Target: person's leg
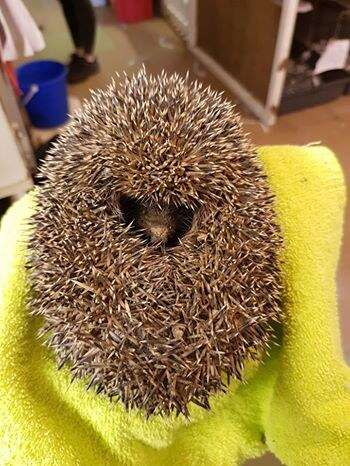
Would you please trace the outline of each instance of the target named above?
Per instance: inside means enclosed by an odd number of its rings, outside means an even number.
[[[75,51],[69,64],[68,81],[72,83],[82,81],[99,70],[99,66],[93,53],[95,41],[96,29],[96,20],[94,10],[91,4],[90,0],[60,0],[63,10],[75,47]]]
[[[76,14],[78,19],[79,41],[84,51],[85,56],[87,60],[93,61],[94,57],[93,55],[95,42],[96,30],[96,22],[95,13],[92,5],[90,0],[73,0],[75,6]]]
[[[83,41],[81,40],[80,33],[79,20],[76,13],[75,0],[59,0],[61,4],[64,15],[73,41],[76,52],[83,54]]]

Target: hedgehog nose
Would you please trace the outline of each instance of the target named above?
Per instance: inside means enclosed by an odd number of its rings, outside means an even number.
[[[163,225],[155,225],[150,228],[150,234],[152,242],[158,242],[165,243],[167,240],[169,236],[169,228]]]

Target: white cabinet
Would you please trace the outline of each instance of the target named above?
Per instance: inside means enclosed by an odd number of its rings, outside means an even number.
[[[31,175],[31,171],[34,167],[34,159],[32,151],[16,100],[12,90],[4,74],[0,71],[0,198],[18,196],[27,191],[33,184]]]

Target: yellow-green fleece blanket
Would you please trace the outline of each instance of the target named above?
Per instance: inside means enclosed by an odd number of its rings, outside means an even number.
[[[0,245],[0,465],[60,466],[157,465],[194,465],[209,466],[234,465],[270,450],[286,465],[315,466],[319,465],[350,466],[350,371],[342,359],[337,313],[335,275],[341,239],[345,193],[341,170],[333,154],[325,147],[262,147],[259,152],[276,198],[276,207],[285,242],[283,265],[286,316],[279,339],[280,346],[274,348],[262,364],[249,364],[246,370],[246,383],[232,383],[227,394],[213,397],[211,412],[192,406],[190,420],[181,417],[152,417],[147,420],[138,412],[127,413],[121,405],[85,389],[82,381],[71,382],[68,369],[57,370],[53,356],[36,337],[40,322],[29,315],[25,305],[28,288],[25,267],[26,237],[27,233],[26,220],[33,210],[33,195],[27,195],[10,209],[3,220]]]

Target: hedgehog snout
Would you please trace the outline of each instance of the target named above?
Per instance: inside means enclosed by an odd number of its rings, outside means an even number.
[[[149,233],[151,238],[151,242],[158,243],[166,243],[170,235],[170,228],[165,225],[152,225],[149,230]]]
[[[139,225],[149,239],[151,244],[168,245],[168,241],[171,235],[175,232],[177,223],[176,212],[167,206],[161,207],[149,206],[141,206],[138,213],[138,217],[136,220]]]
[[[130,232],[142,238],[147,244],[154,245],[159,245],[163,247],[170,248],[179,245],[181,239],[191,228],[194,215],[194,212],[184,207],[173,207],[166,205],[162,207],[153,205],[145,205],[130,196],[121,195],[120,200],[120,206],[123,218],[127,225],[131,225]]]

